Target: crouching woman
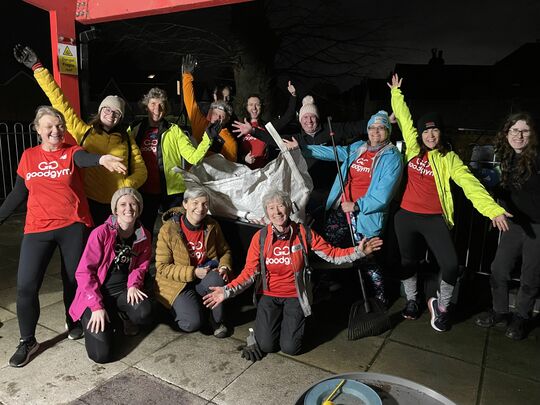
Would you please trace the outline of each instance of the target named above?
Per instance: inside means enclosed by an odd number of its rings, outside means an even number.
[[[145,275],[148,269],[152,251],[151,240],[148,231],[143,228],[138,219],[143,209],[141,196],[135,189],[127,187],[118,190],[112,195],[111,208],[113,214],[106,222],[92,231],[75,275],[78,285],[74,301],[70,308],[70,314],[74,321],[81,319],[84,329],[86,350],[89,358],[97,363],[105,363],[113,360],[113,339],[115,326],[111,323],[111,319],[123,320],[124,334],[136,334],[137,326],[151,323],[151,304],[146,293],[142,289]]]
[[[204,304],[210,308],[215,308],[223,301],[240,293],[255,283],[255,293],[260,295],[257,305],[255,332],[256,344],[247,348],[268,353],[280,350],[286,354],[295,355],[300,353],[304,334],[305,318],[311,314],[310,271],[307,265],[307,256],[310,250],[325,260],[335,264],[355,261],[381,248],[382,242],[379,238],[363,239],[359,245],[345,249],[332,246],[312,230],[290,220],[292,203],[288,195],[282,191],[276,190],[270,192],[263,197],[263,206],[270,223],[254,235],[249,248],[245,266],[240,275],[226,286],[211,288],[212,292],[204,297]],[[244,357],[254,360],[252,353],[243,353]]]

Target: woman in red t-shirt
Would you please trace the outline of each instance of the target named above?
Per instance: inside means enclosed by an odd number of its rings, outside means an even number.
[[[231,125],[236,128],[234,131],[240,139],[239,147],[240,151],[238,158],[240,162],[245,164],[252,169],[264,167],[271,159],[267,145],[264,141],[253,136],[253,132],[256,128],[266,132],[265,123],[262,119],[262,110],[263,104],[260,96],[256,94],[252,94],[247,97],[245,107],[244,116],[244,122],[236,121]],[[296,89],[289,80],[287,89],[291,95],[289,101],[287,109],[281,118],[271,121],[272,124],[279,133],[287,124],[295,118],[296,99]]]
[[[39,346],[35,338],[35,330],[40,310],[38,294],[45,272],[56,247],[60,248],[63,265],[61,274],[64,286],[64,302],[66,310],[66,325],[71,340],[83,337],[80,323],[71,322],[68,311],[76,290],[75,272],[83,250],[86,231],[92,224],[87,201],[83,189],[81,174],[77,168],[102,165],[111,172],[126,173],[126,166],[122,163],[122,159],[111,155],[98,155],[85,152],[80,146],[64,144],[65,118],[59,111],[49,106],[42,106],[37,109],[34,123],[41,140],[41,144],[24,151],[17,170],[18,174],[14,188],[0,208],[0,225],[26,200],[27,208],[25,227],[21,246],[17,280],[17,314],[21,336],[19,345],[8,363],[14,367],[21,367],[28,363],[32,354],[36,352]]]
[[[442,274],[437,297],[433,297],[428,300],[428,307],[431,313],[431,325],[436,331],[443,332],[449,330],[451,325],[449,306],[458,277],[458,259],[450,232],[453,222],[453,200],[450,184],[450,179],[463,190],[465,195],[479,212],[493,221],[493,225],[504,231],[508,230],[507,216],[512,216],[499,206],[446,142],[443,122],[439,113],[428,113],[420,117],[415,128],[411,115],[400,88],[402,81],[396,73],[390,82],[392,108],[406,144],[407,182],[400,209],[395,216],[395,229],[401,256],[401,264],[403,269],[402,282],[408,302],[401,315],[407,319],[417,319],[420,315],[419,303],[417,299],[417,267],[425,252],[426,243],[435,258]]]
[[[237,295],[255,283],[254,293],[261,294],[258,300],[255,327],[255,341],[250,342],[241,355],[248,360],[260,360],[262,353],[268,353],[280,350],[286,354],[295,355],[301,351],[304,332],[305,318],[311,314],[311,273],[306,256],[310,251],[327,261],[336,264],[352,262],[361,258],[380,248],[382,241],[376,237],[368,240],[364,237],[357,246],[344,249],[332,246],[312,230],[290,220],[289,216],[292,211],[292,202],[287,193],[275,189],[263,197],[263,206],[270,223],[254,235],[249,248],[245,266],[240,275],[224,287],[210,287],[211,293],[203,297],[206,306],[215,310],[224,300]]]

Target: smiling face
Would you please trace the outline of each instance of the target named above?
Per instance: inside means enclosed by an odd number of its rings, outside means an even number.
[[[150,98],[147,105],[147,109],[148,117],[150,125],[154,125],[158,124],[163,117],[165,113],[165,108],[163,100],[155,98]]]
[[[441,132],[439,128],[428,128],[422,132],[422,140],[425,146],[430,149],[435,149],[439,144],[440,139],[441,135]]]
[[[191,198],[183,201],[183,206],[185,210],[187,219],[191,224],[196,226],[200,224],[206,216],[208,212],[208,199],[204,196],[199,196],[201,197]]]
[[[509,145],[513,148],[516,153],[521,153],[525,148],[528,145],[531,131],[529,126],[526,121],[522,120],[518,120],[510,127],[507,133],[507,138]]]
[[[257,120],[259,117],[261,113],[261,102],[259,98],[257,97],[251,97],[247,99],[246,109],[247,111],[250,115],[251,120]]]
[[[224,123],[226,123],[228,118],[226,112],[218,108],[213,108],[210,112],[210,123],[214,123],[219,120],[223,122]]]
[[[64,138],[64,134],[65,128],[64,124],[58,117],[51,115],[46,114],[41,117],[38,122],[36,126],[36,131],[40,136],[42,141],[41,146],[44,150],[53,151],[58,149],[62,145]]]
[[[286,227],[289,221],[289,214],[287,206],[279,199],[273,199],[268,202],[265,209],[267,216],[270,221],[279,231],[283,231]]]
[[[311,113],[307,113],[302,116],[300,121],[302,129],[307,133],[310,134],[314,133],[317,129],[319,121],[317,116]]]
[[[368,128],[368,132],[369,144],[372,146],[377,146],[385,142],[388,137],[388,132],[387,128],[383,125],[379,124],[373,124]]]
[[[105,130],[109,130],[119,123],[122,117],[122,113],[120,111],[111,109],[110,107],[102,107],[99,113],[100,121],[103,126]]]
[[[140,214],[139,205],[137,201],[133,196],[128,194],[123,196],[118,199],[116,206],[116,212],[117,220],[120,225],[123,229],[130,227],[134,227],[136,221]]]

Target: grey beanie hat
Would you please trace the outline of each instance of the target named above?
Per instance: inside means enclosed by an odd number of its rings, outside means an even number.
[[[122,117],[124,117],[125,107],[125,103],[124,99],[116,95],[110,95],[106,97],[105,97],[100,104],[97,112],[101,112],[102,108],[107,107],[115,111],[116,111],[120,112]]]
[[[129,195],[133,196],[138,203],[139,207],[139,217],[143,210],[143,200],[141,195],[136,189],[129,187],[124,187],[117,190],[113,195],[111,199],[111,210],[113,215],[116,215],[116,208],[118,201],[122,196]]]

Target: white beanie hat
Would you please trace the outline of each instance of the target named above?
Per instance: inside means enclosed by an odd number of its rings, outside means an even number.
[[[116,95],[110,95],[106,97],[105,97],[99,106],[98,111],[99,113],[103,107],[108,107],[112,110],[118,111],[121,113],[122,117],[124,116],[125,106],[125,101],[120,97]]]
[[[301,121],[303,116],[306,114],[312,114],[319,118],[319,115],[317,107],[314,103],[314,98],[310,95],[308,95],[303,98],[302,103],[302,107],[300,108],[299,115],[299,120]]]
[[[116,213],[118,200],[122,197],[126,195],[130,195],[135,198],[139,206],[139,217],[143,210],[143,200],[141,195],[136,189],[129,187],[124,187],[117,190],[113,195],[111,199],[111,210],[114,216]]]

